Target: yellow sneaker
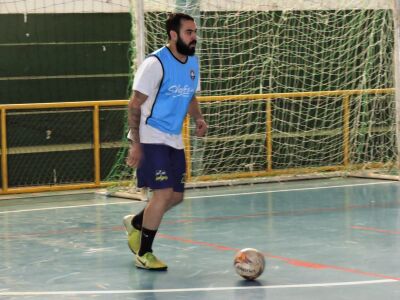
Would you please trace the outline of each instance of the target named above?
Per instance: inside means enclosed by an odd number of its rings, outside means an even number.
[[[149,252],[147,252],[142,256],[136,255],[136,259],[135,263],[138,268],[140,268],[152,270],[165,270],[167,269],[167,265],[156,257],[153,253]]]
[[[140,248],[141,235],[141,231],[133,227],[133,229],[129,235],[128,236],[128,245],[131,251],[135,254],[137,254]]]
[[[128,215],[124,217],[123,221],[126,231],[128,235],[128,245],[130,249],[134,254],[138,253],[140,247],[141,231],[137,229],[132,226],[131,221],[133,219],[134,215]]]
[[[134,228],[131,223],[132,220],[135,215],[128,215],[123,218],[123,224],[125,227],[126,231],[128,235],[131,233]]]

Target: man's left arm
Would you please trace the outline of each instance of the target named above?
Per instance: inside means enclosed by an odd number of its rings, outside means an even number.
[[[190,116],[194,119],[196,126],[196,133],[195,131],[196,136],[201,137],[205,136],[208,127],[202,115],[199,104],[195,95],[190,102],[188,112]]]

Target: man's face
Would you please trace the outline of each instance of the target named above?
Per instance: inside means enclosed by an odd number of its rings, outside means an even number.
[[[180,31],[177,36],[176,47],[177,47],[177,51],[183,55],[193,56],[195,52],[196,42],[197,44],[197,28],[195,22],[194,22],[190,20],[182,20],[181,22],[181,26]]]

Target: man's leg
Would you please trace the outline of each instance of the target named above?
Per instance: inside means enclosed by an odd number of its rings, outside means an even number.
[[[130,230],[127,228],[127,231],[129,235],[131,233],[132,227],[138,230],[141,230],[143,222],[143,219],[145,208],[146,210],[147,204],[146,207],[141,210],[138,214],[134,215],[127,215],[126,217],[126,221],[124,220],[125,227],[128,227],[129,224]],[[179,192],[173,192],[172,198],[168,205],[167,211],[179,204],[183,201],[183,193]]]
[[[145,209],[144,214],[143,220],[142,227],[152,230],[157,230],[161,222],[163,216],[166,211],[172,207],[175,203],[173,197],[174,193],[172,188],[167,188],[163,189],[154,190],[151,198],[148,204]]]
[[[128,234],[128,245],[131,250],[134,254],[138,253],[140,247],[141,231],[143,224],[143,219],[145,210],[147,206],[141,210],[138,214],[134,215],[129,215],[125,216],[123,222],[125,227]],[[168,206],[167,211],[171,209],[175,206],[179,204],[183,201],[183,193],[177,192],[173,192],[172,200],[169,202]]]
[[[168,157],[168,151],[166,146],[150,144],[142,144],[143,156],[140,164],[136,171],[137,182],[137,186],[149,188],[153,186],[154,182],[154,174],[156,170],[162,170],[166,169],[164,163]],[[140,246],[141,232],[145,209],[148,205],[148,202],[145,208],[135,215],[134,214],[126,215],[123,220],[124,225],[128,234],[128,245],[130,249],[134,254],[138,253]]]
[[[163,270],[167,269],[167,265],[154,256],[152,249],[153,242],[165,212],[175,204],[175,200],[179,200],[179,198],[174,199],[173,196],[174,193],[172,188],[167,188],[165,189],[154,190],[153,195],[150,200],[144,211],[143,221],[142,225],[140,247],[136,257],[136,266],[140,268],[159,270]]]
[[[142,186],[147,186],[153,189],[153,194],[145,209],[132,219],[132,225],[138,229],[141,227],[141,233],[139,241],[140,245],[138,248],[136,259],[136,265],[141,268],[152,269],[166,269],[167,267],[164,263],[158,260],[152,253],[152,247],[155,236],[165,213],[174,206],[182,202],[183,198],[185,171],[185,158],[183,150],[179,150],[163,145],[144,145],[145,153],[153,158],[146,161],[142,164],[142,168],[138,169],[138,179],[143,178],[148,181]],[[130,244],[133,239],[129,239]]]

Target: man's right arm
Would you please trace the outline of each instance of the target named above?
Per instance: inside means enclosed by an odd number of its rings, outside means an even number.
[[[147,100],[147,95],[144,94],[137,91],[134,91],[132,96],[128,104],[128,123],[130,131],[130,135],[131,143],[127,160],[127,164],[132,167],[137,168],[142,156],[142,152],[140,144],[140,136],[139,131],[141,115],[141,105]]]
[[[162,79],[163,73],[162,67],[160,62],[155,56],[147,57],[139,67],[135,75],[133,86],[133,93],[128,105],[128,123],[130,130],[130,139],[135,143],[140,143],[139,128],[140,123],[141,105],[146,101],[147,97],[155,92],[160,83]]]
[[[152,93],[156,90],[160,83],[163,75],[162,67],[160,61],[155,57],[150,56],[143,61],[135,75],[135,79],[133,85],[133,93],[128,105],[128,125],[130,130],[129,137],[131,144],[127,160],[127,164],[132,167],[137,167],[140,161],[142,154],[140,143],[140,136],[139,131],[141,116],[141,106]]]
[[[132,143],[140,143],[140,139],[139,130],[141,115],[141,105],[146,101],[147,97],[147,95],[137,91],[133,91],[133,94],[128,104],[128,123],[131,134],[130,135]]]

